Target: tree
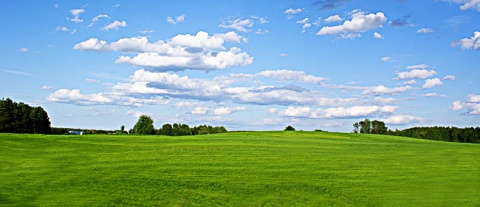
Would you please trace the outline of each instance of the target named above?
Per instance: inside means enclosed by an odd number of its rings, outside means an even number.
[[[139,118],[139,119],[136,124],[135,124],[133,129],[135,134],[141,134],[145,135],[154,134],[155,132],[152,118],[146,115],[141,115]]]
[[[366,134],[370,133],[371,123],[369,119],[365,119],[364,121],[360,121],[359,123],[361,128],[360,129],[360,133],[368,133]]]
[[[371,122],[371,133],[376,134],[387,134],[388,128],[386,127],[384,122],[382,121],[375,120]]]
[[[356,121],[353,125],[354,129],[353,131],[354,133],[358,133],[359,131],[360,124],[357,122]]]
[[[288,126],[283,130],[286,131],[295,131],[295,128],[289,125],[290,126]]]

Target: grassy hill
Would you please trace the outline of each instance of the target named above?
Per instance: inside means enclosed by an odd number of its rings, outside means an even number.
[[[213,135],[178,137],[150,136],[59,136],[0,134],[0,206],[332,206],[480,206],[480,145],[432,141],[389,136],[314,132],[241,132]]]

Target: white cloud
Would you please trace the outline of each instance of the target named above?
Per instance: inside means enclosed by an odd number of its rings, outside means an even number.
[[[191,112],[192,114],[199,115],[203,115],[207,113],[209,109],[208,107],[202,106],[198,106],[194,108]]]
[[[448,75],[444,77],[443,80],[455,80],[456,78],[456,77],[452,75]]]
[[[266,70],[256,74],[256,76],[260,76],[265,77],[276,79],[282,81],[289,81],[289,80],[301,82],[306,83],[310,83],[317,84],[328,79],[324,78],[318,76],[308,75],[303,71],[285,70]]]
[[[375,14],[371,13],[366,15],[362,12],[357,11],[351,15],[351,20],[345,21],[342,25],[332,26],[327,26],[322,28],[316,35],[332,35],[340,33],[358,33],[367,31],[375,28],[382,27],[382,25],[387,19],[383,13],[379,12]]]
[[[382,56],[381,61],[386,62],[392,61],[393,58],[391,57],[383,57]]]
[[[376,115],[390,114],[395,112],[398,107],[394,106],[354,106],[347,108],[343,107],[322,109],[313,109],[309,107],[289,107],[286,109],[279,112],[279,115],[290,117],[309,118],[315,119],[318,118],[326,118],[324,119],[333,118],[343,118],[364,117]]]
[[[264,34],[268,34],[269,32],[269,30],[267,29],[257,29],[255,32],[255,34],[260,34],[260,35]]]
[[[94,25],[94,23],[98,21],[102,18],[106,18],[110,19],[111,18],[107,15],[105,14],[102,14],[98,15],[93,18],[92,19],[91,23],[86,27],[90,27]]]
[[[384,38],[380,33],[376,32],[374,32],[374,38],[377,39],[384,39]]]
[[[235,112],[242,111],[246,110],[246,107],[236,107],[232,108],[226,107],[220,107],[222,108],[217,108],[214,110],[214,114],[217,115],[227,115],[231,114]]]
[[[328,23],[342,21],[343,19],[338,15],[333,15],[328,17],[324,20],[327,24]]]
[[[269,22],[266,17],[263,17],[259,19],[259,23],[262,24],[264,24],[269,23]]]
[[[383,120],[386,124],[397,125],[405,125],[409,124],[416,123],[423,121],[423,119],[421,118],[408,115],[395,115],[388,117],[389,118]]]
[[[445,1],[454,3],[459,4],[461,4],[460,7],[461,10],[465,10],[470,9],[480,11],[480,0],[443,0]]]
[[[405,81],[404,84],[407,85],[412,85],[418,83],[414,80],[408,80],[410,81]]]
[[[171,24],[176,24],[182,22],[184,22],[186,16],[184,15],[186,14],[183,14],[179,16],[174,17],[176,18],[168,17],[167,18],[167,22]]]
[[[58,26],[54,29],[57,31],[60,31],[65,32],[70,30],[67,28],[68,27],[63,26]]]
[[[45,85],[40,88],[43,90],[51,90],[52,88],[52,86],[47,86]]]
[[[114,22],[109,24],[102,28],[104,30],[109,31],[107,30],[111,30],[113,29],[118,30],[119,27],[126,27],[126,21],[119,21],[115,20]]]
[[[25,53],[29,52],[29,49],[27,48],[20,48],[19,51]]]
[[[364,94],[372,94],[376,95],[389,94],[395,94],[407,91],[412,89],[412,87],[410,86],[404,86],[392,88],[389,88],[382,85],[378,85],[380,86],[369,87],[369,88],[364,90],[363,93]]]
[[[480,49],[480,31],[476,31],[475,33],[474,31],[474,36],[470,38],[465,38],[451,43],[451,46],[454,47],[460,45],[462,49],[476,49],[474,50]]]
[[[305,18],[305,19],[297,21],[296,23],[299,24],[303,24],[302,31],[303,34],[305,32],[307,28],[311,27],[311,24],[307,21],[309,21],[309,18]]]
[[[140,33],[145,35],[146,34],[152,33],[155,31],[153,30],[143,30],[138,32],[140,32]]]
[[[433,78],[431,79],[427,79],[424,84],[423,87],[424,88],[431,88],[438,85],[443,85],[443,84],[439,78]]]
[[[302,9],[299,8],[295,9],[290,8],[285,11],[283,12],[286,14],[296,14],[302,12]]]
[[[280,53],[279,56],[282,57],[287,57],[290,56],[286,53]]]
[[[361,34],[359,33],[349,33],[347,34],[341,34],[336,38],[339,39],[349,39],[360,38],[361,36]]]
[[[132,57],[126,54],[119,57],[115,62],[118,63],[127,63],[136,66],[172,70],[196,69],[201,70],[224,69],[229,67],[249,65],[253,62],[253,58],[239,48],[233,47],[228,50],[222,45],[226,42],[235,42],[246,41],[243,37],[234,32],[230,32],[223,34],[208,35],[208,33],[200,31],[195,35],[184,35],[180,34],[165,42],[161,40],[151,44],[146,37],[139,37],[123,38],[109,44],[107,42],[92,38],[83,42],[76,44],[73,49],[85,51],[97,51],[101,52],[112,51],[127,53],[139,53]]]
[[[434,70],[415,69],[412,70],[407,72],[398,72],[397,74],[397,78],[400,79],[412,79],[417,78],[422,79],[430,77],[435,75],[438,73]]]
[[[85,10],[83,9],[72,9],[74,10],[70,10],[70,12],[73,16],[75,18],[70,19],[70,21],[77,23],[83,22],[83,20],[79,18],[79,16],[80,14],[85,12]]]
[[[237,19],[229,19],[225,21],[222,22],[219,26],[223,28],[231,28],[236,30],[240,32],[249,32],[249,29],[246,28],[250,28],[254,25],[254,21],[250,19],[243,19],[239,18]]]
[[[467,108],[468,111],[465,113],[468,115],[480,115],[480,95],[475,94],[471,94],[467,96],[467,100],[464,102],[463,102],[460,100],[458,100],[454,101],[451,107],[451,109],[456,111],[459,110],[466,108]]]
[[[427,94],[422,94],[422,96],[427,97],[434,97],[438,96],[437,93],[425,93]]]
[[[434,32],[433,29],[429,28],[422,28],[418,30],[417,29],[417,33],[433,33]]]
[[[429,66],[425,64],[421,64],[419,65],[415,65],[407,66],[408,71],[409,70],[418,69],[425,69],[429,67]]]

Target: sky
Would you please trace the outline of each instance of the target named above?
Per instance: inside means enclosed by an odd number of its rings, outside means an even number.
[[[37,1],[20,1],[2,0],[0,51],[0,98],[7,98],[34,106],[42,106],[48,113],[53,127],[64,127],[113,130],[121,127],[132,128],[142,113],[153,118],[156,129],[167,123],[184,123],[193,126],[204,124],[225,127],[229,130],[281,130],[290,125],[299,130],[322,130],[344,132],[352,132],[352,123],[367,119],[384,121],[390,129],[403,129],[418,126],[450,126],[463,127],[480,126],[480,0],[345,0],[277,1]]]

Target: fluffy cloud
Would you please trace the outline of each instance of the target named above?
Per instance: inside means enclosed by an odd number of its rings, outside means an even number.
[[[231,114],[235,112],[242,111],[246,110],[246,107],[236,107],[232,108],[226,107],[220,107],[222,108],[217,108],[214,110],[214,114],[217,115],[227,115]]]
[[[335,22],[344,20],[338,15],[335,15],[327,17],[324,21],[327,23]]]
[[[198,106],[194,108],[191,112],[192,114],[199,115],[203,115],[207,113],[209,109],[208,107],[202,106]]]
[[[85,12],[85,10],[83,9],[72,9],[74,10],[70,10],[70,12],[73,16],[73,18],[69,20],[76,23],[84,22],[83,21],[83,20],[79,18],[79,16],[80,14]]]
[[[443,84],[439,78],[435,78],[431,79],[427,79],[424,84],[423,87],[424,88],[431,88],[438,85],[443,85]]]
[[[146,37],[139,37],[123,38],[109,44],[105,41],[99,40],[96,37],[74,45],[74,49],[84,51],[97,51],[101,52],[114,51],[126,53],[139,53],[134,56],[122,55],[114,62],[119,63],[127,63],[135,66],[153,68],[157,68],[163,70],[175,70],[194,69],[203,70],[224,69],[229,67],[249,65],[253,62],[253,58],[239,48],[233,47],[228,50],[222,45],[226,42],[239,42],[245,38],[234,32],[230,32],[223,34],[208,35],[208,33],[200,31],[195,35],[184,35],[180,34],[165,42],[160,40],[151,44]]]
[[[380,86],[370,87],[367,89],[363,90],[363,94],[372,94],[376,95],[391,94],[395,94],[407,91],[412,89],[412,87],[410,86],[404,86],[392,88],[389,88],[382,85],[378,85]]]
[[[433,29],[429,28],[422,28],[418,30],[417,29],[417,33],[433,33],[434,32]]]
[[[176,18],[168,17],[167,18],[167,22],[171,24],[176,24],[182,22],[184,22],[186,16],[184,15],[186,14],[183,14],[179,16],[174,17]]]
[[[52,86],[47,86],[45,85],[41,87],[43,91],[44,90],[51,90],[52,88]]]
[[[121,22],[116,20],[115,21],[109,24],[102,28],[102,29],[107,31],[110,30],[114,29],[116,30],[120,27],[126,27],[126,21],[121,21]]]
[[[480,11],[480,0],[443,0],[445,1],[454,3],[462,5],[460,7],[461,10],[473,9],[474,10]]]
[[[308,118],[313,118],[311,119],[320,118],[326,118],[324,119],[333,118],[345,118],[364,117],[368,116],[389,114],[394,113],[398,107],[394,106],[355,106],[347,108],[343,107],[322,109],[313,109],[309,107],[289,107],[286,109],[279,112],[279,115],[291,117]]]
[[[417,78],[418,79],[422,79],[430,77],[435,75],[438,73],[434,70],[415,69],[412,70],[407,72],[398,72],[397,75],[397,79],[413,79]]]
[[[295,9],[290,8],[285,11],[283,12],[286,14],[296,14],[302,12],[302,9],[299,8]]]
[[[471,94],[467,96],[467,100],[463,102],[460,100],[458,100],[454,101],[451,107],[451,109],[455,111],[466,108],[469,110],[465,113],[468,115],[480,115],[480,95],[475,94]]]
[[[91,23],[86,27],[90,27],[94,25],[94,23],[98,21],[102,18],[106,18],[110,19],[111,18],[107,15],[105,14],[102,14],[98,15],[93,18],[92,19]]]
[[[305,19],[297,21],[296,23],[301,24],[303,24],[302,31],[303,34],[305,32],[307,28],[311,27],[311,24],[307,21],[309,21],[309,18],[305,18]]]
[[[355,33],[364,32],[375,28],[382,27],[382,25],[387,19],[383,13],[379,12],[375,14],[371,13],[372,14],[365,14],[362,12],[357,11],[351,15],[351,20],[345,21],[342,25],[334,26],[327,26],[322,28],[316,35],[332,35],[340,33]]]
[[[250,30],[246,28],[250,28],[253,26],[254,22],[253,20],[249,19],[243,19],[240,18],[236,19],[229,19],[225,21],[221,24],[219,26],[223,28],[231,28],[236,30],[240,32],[247,32]]]
[[[480,33],[479,31],[475,31],[477,32],[474,32],[474,36],[470,38],[465,38],[451,43],[451,46],[454,47],[458,46],[459,44],[462,49],[473,49],[477,50],[480,49]]]
[[[78,105],[112,105],[135,106],[140,106],[143,104],[149,104],[154,105],[163,104],[167,104],[171,101],[161,97],[157,97],[157,96],[146,99],[142,98],[138,98],[126,96],[124,93],[109,92],[103,93],[104,92],[89,94],[85,94],[81,93],[79,89],[59,89],[47,97],[46,100],[54,102],[67,103]]]
[[[317,84],[328,79],[324,78],[318,76],[308,75],[303,71],[285,70],[265,70],[267,71],[263,71],[256,74],[254,75],[259,76],[266,77],[276,79],[282,81],[290,81],[288,80],[306,83],[310,83]]]
[[[408,115],[395,115],[388,117],[389,118],[383,120],[386,124],[395,125],[405,125],[409,124],[416,123],[423,121],[423,119],[421,118]]]
[[[409,70],[418,69],[425,69],[430,66],[426,65],[427,64],[418,64],[420,65],[415,65],[407,66],[408,71]]]
[[[392,57],[383,57],[382,56],[381,61],[386,62],[392,61]]]

